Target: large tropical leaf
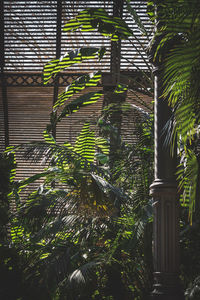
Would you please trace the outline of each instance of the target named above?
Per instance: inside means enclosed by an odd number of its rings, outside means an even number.
[[[112,41],[117,41],[119,39],[126,39],[133,34],[132,33],[132,32],[125,22],[120,18],[116,17],[112,17],[108,15],[108,14],[105,10],[101,8],[97,9],[89,8],[89,9],[82,11],[73,19],[68,22],[64,27],[64,31],[73,31],[79,29],[82,31],[91,31],[96,29],[103,35],[108,36],[110,37]]]
[[[56,123],[60,121],[62,118],[67,116],[77,111],[80,107],[95,103],[101,97],[103,93],[103,89],[99,91],[89,92],[89,93],[79,96],[79,97],[72,101],[63,108],[61,113],[60,114],[57,118]]]
[[[99,72],[95,72],[97,73],[92,73],[84,75],[80,77],[74,81],[70,85],[66,87],[65,91],[61,93],[58,95],[58,99],[54,105],[54,109],[63,105],[66,100],[67,100],[75,94],[80,92],[82,90],[87,87],[92,87],[96,86],[101,78],[101,73]]]
[[[56,76],[59,72],[69,67],[74,64],[79,63],[80,63],[84,60],[90,59],[94,59],[97,56],[100,60],[102,57],[102,53],[104,53],[106,49],[102,48],[88,47],[82,47],[84,48],[76,49],[76,50],[65,53],[60,59],[54,59],[44,66],[43,75],[43,80],[44,84],[47,84],[52,76]]]
[[[133,19],[140,31],[141,31],[143,35],[148,36],[148,33],[139,15],[135,9],[131,6],[130,0],[126,0],[127,4],[127,9],[131,15]]]
[[[103,90],[97,90],[99,91],[90,92],[82,95],[68,103],[64,106],[59,114],[57,114],[57,107],[52,111],[50,115],[50,119],[51,123],[47,125],[47,129],[46,132],[49,133],[57,124],[59,122],[64,118],[78,111],[81,107],[95,103],[101,98],[103,94]],[[63,98],[63,101],[67,100]],[[50,142],[50,139],[47,141]]]

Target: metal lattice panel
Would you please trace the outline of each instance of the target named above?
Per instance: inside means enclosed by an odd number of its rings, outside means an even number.
[[[17,72],[9,73],[8,72],[4,74],[4,78],[7,86],[44,86],[43,81],[43,77],[42,73],[30,73],[26,72],[26,73]],[[79,76],[84,74],[72,73],[73,74],[67,73],[63,73],[59,75],[59,79],[58,84],[60,86],[66,86],[72,83],[72,81],[76,79]],[[54,86],[55,82],[55,78],[51,79],[47,86]]]

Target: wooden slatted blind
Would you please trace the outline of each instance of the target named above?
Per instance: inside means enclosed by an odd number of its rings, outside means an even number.
[[[5,37],[5,71],[42,71],[43,65],[55,56],[56,46],[56,5],[57,1],[42,1],[34,0],[32,1],[4,1],[4,15]]]
[[[52,0],[48,1],[44,0],[33,0],[29,1],[21,0],[4,0],[5,43],[5,71],[41,71],[45,63],[56,56],[57,12],[57,0]],[[97,46],[99,47],[106,46],[107,50],[107,54],[101,63],[90,60],[83,64],[79,64],[71,67],[69,71],[87,72],[89,70],[95,70],[100,69],[104,71],[110,71],[110,42],[108,38],[102,36],[96,32],[84,32],[77,31],[73,32],[62,32],[61,44],[62,54],[73,49],[85,46]],[[146,57],[144,51],[147,45],[147,39],[142,35],[130,14],[127,10],[126,5],[124,5],[123,18],[133,31],[134,35],[129,41],[122,41],[122,53],[121,70],[144,68],[146,71],[147,67],[142,57]],[[72,0],[62,0],[62,25],[75,16],[80,11],[87,7],[100,8],[105,8],[108,13],[112,16],[113,5],[113,1],[107,0],[94,0],[90,1]],[[135,8],[138,13],[148,32],[152,29],[146,13],[146,1],[135,1],[131,0],[131,5]]]
[[[9,125],[10,137],[10,144],[13,145],[35,141],[39,141],[43,140],[43,132],[46,128],[46,126],[49,122],[49,116],[51,111],[52,105],[53,87],[9,87],[8,92]],[[92,105],[81,108],[79,112],[64,119],[57,125],[57,142],[61,144],[67,141],[73,144],[83,125],[86,120],[93,122],[101,113],[103,99],[100,99],[97,103]],[[46,165],[40,161],[26,160],[21,154],[17,153],[16,157],[17,165],[17,169],[16,180],[20,180],[41,172]],[[25,198],[27,194],[35,189],[38,185],[42,183],[42,180],[38,180],[36,183],[32,184],[26,189],[23,192],[23,197]],[[87,92],[92,91],[91,87]],[[78,93],[76,97],[81,96]],[[64,89],[60,89],[60,92]]]

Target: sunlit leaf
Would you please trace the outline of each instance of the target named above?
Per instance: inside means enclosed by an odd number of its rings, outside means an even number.
[[[117,17],[113,17],[109,16],[105,10],[101,8],[97,9],[90,8],[88,9],[80,12],[74,19],[69,21],[64,27],[64,31],[73,31],[79,29],[82,31],[91,31],[95,29],[103,35],[111,38],[111,40],[116,41],[120,39],[126,39],[130,36],[132,35],[132,31],[122,19]]]
[[[85,123],[77,139],[75,144],[74,151],[79,154],[83,157],[92,162],[94,161],[95,153],[95,139],[94,132],[90,130],[90,123]]]
[[[70,85],[66,87],[65,91],[59,94],[58,99],[55,104],[54,107],[54,109],[63,105],[66,100],[67,100],[75,94],[78,93],[87,87],[92,87],[96,86],[101,78],[101,73],[99,72],[95,72],[97,73],[92,73],[85,75],[82,76],[77,79]]]
[[[91,104],[96,103],[98,99],[102,96],[103,92],[104,91],[98,91],[96,92],[90,92],[86,94],[80,96],[65,106],[60,114],[57,119],[56,122],[58,122],[64,117],[68,116],[73,113],[77,111],[83,106],[85,106]]]
[[[43,80],[44,84],[47,84],[52,76],[56,76],[58,73],[67,68],[73,65],[73,64],[80,63],[84,60],[90,59],[94,59],[95,57],[99,57],[99,53],[101,52],[101,47],[100,49],[95,47],[82,47],[84,48],[76,49],[76,50],[65,53],[60,59],[54,59],[44,66],[43,75]]]

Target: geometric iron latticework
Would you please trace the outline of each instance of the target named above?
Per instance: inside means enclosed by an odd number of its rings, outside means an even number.
[[[4,79],[6,86],[44,86],[43,81],[43,77],[42,73],[26,73],[16,72],[14,73],[4,73]],[[77,74],[63,73],[58,76],[59,80],[60,81],[56,82],[59,86],[65,86],[71,84],[73,80],[74,80],[80,75],[84,75],[82,74]],[[47,86],[54,86],[55,82],[55,78],[51,79]]]
[[[43,79],[43,74],[38,72],[34,73],[25,72],[27,73],[19,72],[5,72],[3,76],[4,78],[4,83],[8,88],[13,86],[18,87],[22,86],[26,87],[30,86],[36,86],[40,87],[44,86]],[[142,92],[142,87],[149,88],[149,82],[146,78],[141,72],[134,71],[132,72],[121,72],[121,83],[128,84],[130,88],[135,89]],[[55,78],[51,78],[46,86],[54,86],[55,84],[61,87],[65,87],[70,84],[78,77],[83,75],[85,73],[71,73],[65,72],[60,74]],[[113,85],[111,81],[109,84],[110,77],[109,73],[103,73],[103,78],[106,78],[100,85],[106,81],[106,85]],[[0,79],[0,85],[1,83],[1,77]]]

